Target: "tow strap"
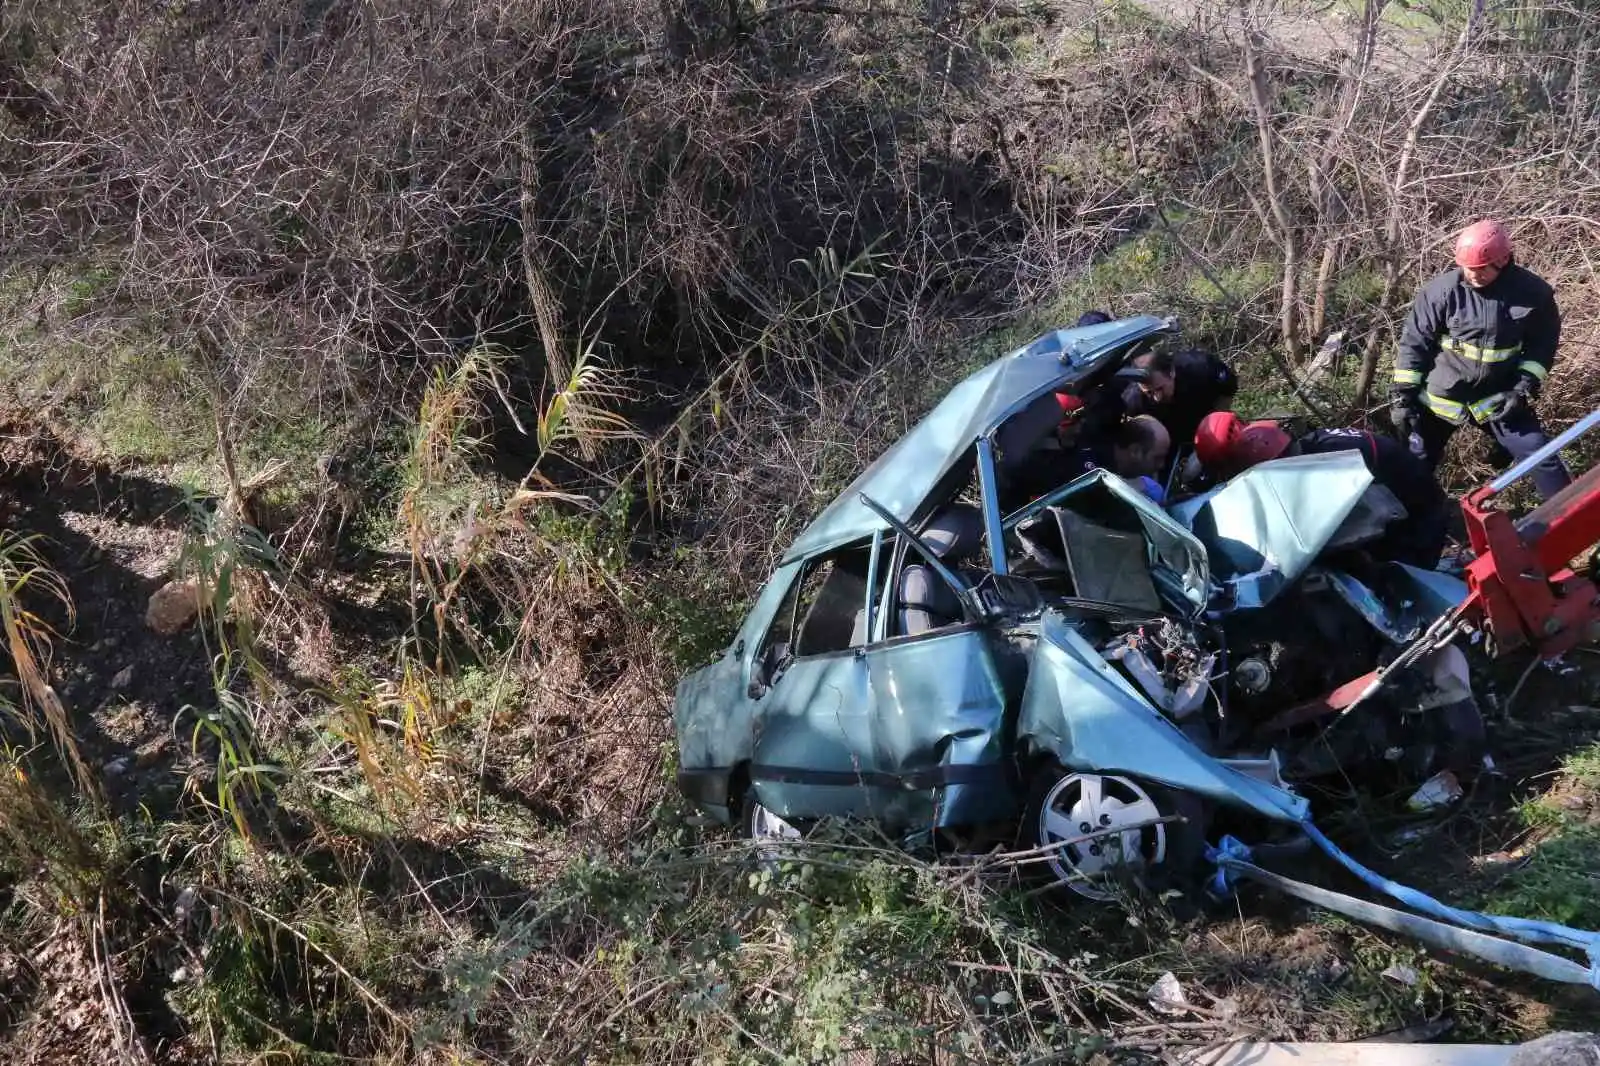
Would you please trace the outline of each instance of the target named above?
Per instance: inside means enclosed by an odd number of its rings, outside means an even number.
[[[1291,879],[1255,866],[1248,846],[1226,834],[1216,846],[1207,846],[1206,857],[1218,867],[1211,886],[1218,895],[1230,894],[1235,877],[1254,879],[1300,899],[1369,924],[1414,937],[1438,948],[1468,954],[1490,962],[1552,980],[1600,988],[1600,933],[1574,929],[1558,923],[1473,912],[1448,906],[1419,891],[1384,878],[1347,855],[1307,820],[1300,826],[1320,848],[1366,884],[1431,917],[1425,917]],[[1589,966],[1506,938],[1539,943],[1553,943],[1585,952]]]

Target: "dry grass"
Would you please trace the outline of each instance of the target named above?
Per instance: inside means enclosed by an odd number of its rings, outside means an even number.
[[[1408,949],[1349,927],[1282,915],[1182,923],[1158,906],[1090,913],[866,840],[827,835],[773,875],[672,799],[671,685],[722,647],[752,588],[799,526],[970,368],[1088,307],[1185,313],[1195,336],[1239,359],[1262,403],[1289,395],[1280,364],[1339,324],[1384,348],[1403,297],[1458,220],[1492,202],[1511,216],[1532,262],[1563,289],[1570,340],[1543,406],[1558,421],[1587,408],[1595,310],[1585,302],[1595,104],[1562,64],[1600,40],[1590,12],[1548,9],[1544,35],[1472,35],[1424,78],[1286,54],[1264,39],[1251,55],[1106,5],[708,5],[411,3],[198,7],[10,4],[0,16],[0,223],[7,223],[7,336],[50,365],[74,342],[153,333],[175,361],[121,360],[177,387],[142,390],[138,426],[162,403],[201,410],[257,469],[272,469],[267,409],[339,427],[317,467],[339,526],[298,515],[275,536],[195,503],[185,566],[205,583],[215,705],[186,712],[185,792],[112,809],[83,801],[99,777],[73,745],[91,710],[53,704],[43,602],[64,598],[43,544],[0,541],[0,601],[24,715],[55,739],[79,788],[62,788],[40,752],[18,752],[0,771],[0,945],[58,928],[98,975],[105,1033],[163,1038],[156,1061],[1015,1061],[1123,1061],[1235,1035],[1360,1037],[1428,1011],[1465,1019],[1474,1001],[1509,1017],[1509,992],[1439,964],[1415,997],[1376,976]],[[1154,1014],[1145,991],[1170,968],[1196,1005],[1181,1019]],[[354,599],[402,617],[394,632],[336,624]],[[344,574],[332,567],[354,511],[369,554]],[[972,343],[1024,304],[1043,308],[1012,337]],[[1351,358],[1328,400],[1359,416]],[[47,1016],[35,991],[16,997],[33,1024]]]

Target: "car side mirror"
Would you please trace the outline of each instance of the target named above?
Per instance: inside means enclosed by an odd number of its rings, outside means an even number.
[[[793,658],[790,643],[779,641],[766,646],[758,655],[752,665],[751,679],[746,694],[752,699],[759,699],[765,694]]]
[[[975,590],[987,616],[991,618],[1012,615],[1025,615],[1035,613],[1044,608],[1043,596],[1035,583],[1027,578],[1016,575],[989,573],[982,578]]]

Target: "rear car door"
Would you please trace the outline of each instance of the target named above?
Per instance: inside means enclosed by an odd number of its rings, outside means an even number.
[[[756,701],[749,775],[752,789],[761,805],[787,819],[824,817],[876,817],[883,805],[886,788],[872,738],[872,703],[867,656],[869,592],[879,540],[830,551],[807,560],[756,653],[753,668],[762,691]]]

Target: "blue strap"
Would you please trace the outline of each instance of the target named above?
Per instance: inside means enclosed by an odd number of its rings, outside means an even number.
[[[1429,945],[1458,954],[1467,954],[1496,964],[1551,980],[1580,985],[1592,983],[1592,969],[1560,955],[1511,940],[1468,929],[1291,879],[1231,858],[1224,860],[1239,874],[1310,903],[1369,925],[1411,937]]]
[[[1224,834],[1215,846],[1207,844],[1205,850],[1205,859],[1217,867],[1209,884],[1212,893],[1219,897],[1230,896],[1233,891],[1235,865],[1242,863],[1247,864],[1253,861],[1251,849],[1241,841],[1230,835]]]
[[[1308,820],[1301,824],[1307,834],[1322,850],[1371,887],[1386,894],[1419,911],[1462,926],[1486,932],[1507,935],[1532,943],[1554,943],[1586,952],[1600,973],[1600,933],[1575,929],[1554,922],[1472,912],[1448,906],[1417,890],[1390,880],[1370,870],[1345,853]]]
[[[1600,933],[1571,928],[1560,923],[1467,911],[1444,904],[1420,891],[1393,881],[1369,869],[1344,852],[1307,819],[1300,825],[1307,835],[1327,854],[1367,885],[1424,914],[1451,924],[1483,933],[1510,937],[1530,943],[1552,943],[1584,952],[1589,960],[1588,981],[1596,990],[1600,990]],[[1218,867],[1210,883],[1212,890],[1219,895],[1230,895],[1235,875],[1246,870],[1260,874],[1253,866],[1250,848],[1234,838],[1225,834],[1216,846],[1206,846],[1206,858]]]

